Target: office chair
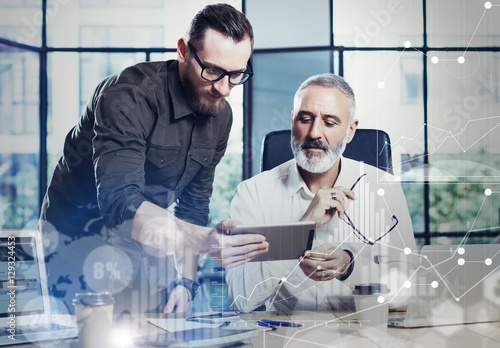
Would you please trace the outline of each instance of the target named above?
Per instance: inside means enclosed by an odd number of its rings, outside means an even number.
[[[357,129],[355,135],[350,143],[347,144],[345,151],[343,155],[344,157],[363,162],[376,167],[392,174],[392,164],[390,140],[388,135],[385,131],[373,129]],[[293,153],[290,145],[291,135],[291,130],[279,130],[268,133],[263,140],[262,144],[261,159],[261,171],[269,170],[293,158]]]

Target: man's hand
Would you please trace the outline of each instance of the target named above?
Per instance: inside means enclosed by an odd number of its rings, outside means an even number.
[[[305,256],[300,258],[300,267],[306,276],[316,281],[326,281],[331,280],[337,277],[342,277],[348,271],[351,260],[350,255],[339,247],[332,244],[325,243],[317,247],[310,251],[305,251]]]
[[[190,291],[185,287],[181,285],[177,285],[173,290],[169,297],[168,301],[163,310],[164,313],[169,313],[176,312],[174,313],[187,312],[191,312],[191,304],[192,300]]]
[[[209,247],[209,255],[223,267],[228,268],[236,267],[242,265],[253,258],[268,251],[269,244],[263,235],[256,234],[227,235],[226,232],[236,227],[237,222],[229,219],[225,219],[217,225],[215,229],[211,232],[208,239]]]
[[[339,218],[343,220],[343,215],[348,206],[348,200],[350,199],[354,200],[356,195],[350,190],[342,186],[338,186],[331,189],[319,189],[301,220],[302,221],[312,221],[316,222],[316,226],[318,227],[329,222],[336,213],[338,213]]]

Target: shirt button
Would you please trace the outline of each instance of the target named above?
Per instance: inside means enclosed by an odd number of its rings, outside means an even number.
[[[161,164],[165,162],[164,161],[162,158],[160,161]]]
[[[208,158],[205,158],[205,162],[208,162]]]

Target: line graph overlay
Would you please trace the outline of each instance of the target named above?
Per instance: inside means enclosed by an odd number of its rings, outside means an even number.
[[[300,341],[295,337],[299,334],[303,334],[304,331],[311,330],[320,326],[331,324],[336,322],[340,320],[347,320],[352,317],[352,312],[348,313],[348,314],[341,316],[335,318],[307,328],[305,328],[299,332],[294,333],[291,337],[286,337],[289,339],[288,343],[294,340]],[[496,272],[500,269],[500,264],[497,266],[483,277],[480,281],[473,285],[460,296],[456,296],[448,285],[446,287],[450,294],[458,301],[464,296],[481,284],[489,277],[490,277]],[[448,258],[441,261],[439,263],[433,264],[429,262],[429,266],[427,267],[421,265],[417,268],[409,279],[413,278],[416,274],[422,270],[428,271],[432,270],[439,274],[439,272],[435,269],[438,265],[449,261],[453,259],[458,250],[458,247],[453,254]],[[421,285],[428,286],[431,284],[423,284],[415,283],[410,286],[417,286]],[[499,257],[500,251],[491,256],[491,258],[495,258]],[[376,306],[371,307],[366,309],[367,311],[376,307]],[[403,288],[403,287],[396,291],[398,294]],[[421,257],[428,261],[427,257],[421,256]],[[446,285],[448,283],[442,282]]]

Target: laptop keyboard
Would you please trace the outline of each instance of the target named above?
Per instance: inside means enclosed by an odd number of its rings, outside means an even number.
[[[28,325],[20,326],[16,326],[16,335],[19,334],[26,334],[47,331],[59,330],[70,329],[74,329],[71,327],[57,324],[53,323],[52,323],[47,324]],[[9,330],[6,328],[0,328],[0,336],[7,336],[11,334]]]

